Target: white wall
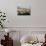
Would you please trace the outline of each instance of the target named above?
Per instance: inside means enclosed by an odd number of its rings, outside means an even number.
[[[42,27],[46,26],[46,20],[45,22],[46,18],[46,4],[45,6],[46,2],[45,4],[46,0],[32,0],[32,18],[31,16],[32,20],[32,26],[44,26]]]
[[[0,9],[6,12],[6,13],[8,20],[7,24],[5,25],[8,27],[46,27],[46,0],[0,0]],[[19,3],[24,4],[22,3],[27,4],[31,4],[32,8],[31,6],[31,12],[32,10],[31,15],[32,16],[17,16],[17,4]]]

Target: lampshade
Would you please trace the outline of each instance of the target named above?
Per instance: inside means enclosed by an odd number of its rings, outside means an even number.
[[[11,31],[9,29],[5,29],[5,32],[8,33]]]

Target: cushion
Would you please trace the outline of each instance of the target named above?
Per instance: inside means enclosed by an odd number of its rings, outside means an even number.
[[[31,43],[35,41],[37,41],[37,37],[36,39],[35,36],[32,36],[24,35],[20,40],[21,43],[26,43],[30,42]]]

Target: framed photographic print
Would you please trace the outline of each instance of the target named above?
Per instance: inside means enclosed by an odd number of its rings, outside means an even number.
[[[29,4],[28,5],[26,4],[21,4],[17,6],[17,15],[20,16],[30,16],[31,14],[31,8]]]

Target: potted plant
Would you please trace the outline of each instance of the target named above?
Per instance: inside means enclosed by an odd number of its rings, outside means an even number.
[[[4,23],[6,19],[6,16],[4,12],[0,11],[0,27],[3,28],[4,28]]]

